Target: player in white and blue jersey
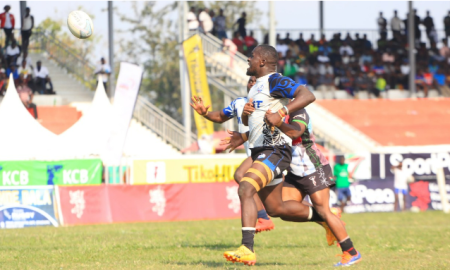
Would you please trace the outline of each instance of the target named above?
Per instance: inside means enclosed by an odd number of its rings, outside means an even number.
[[[229,106],[219,111],[208,111],[210,106],[205,107],[201,98],[193,96],[192,99],[191,107],[199,114],[210,121],[217,123],[223,123],[234,118],[238,121],[238,129],[240,133],[245,133],[250,129],[242,123],[242,116],[243,109],[247,101],[247,97],[239,97],[232,101]],[[269,231],[275,228],[271,219],[269,217],[257,193],[254,197],[257,210],[257,215],[256,232]],[[248,141],[244,145],[248,158],[247,157],[235,172],[234,177],[235,181],[239,184],[244,175],[252,165],[251,153],[248,146]],[[250,76],[247,86],[247,93],[256,82],[256,78],[254,76]]]

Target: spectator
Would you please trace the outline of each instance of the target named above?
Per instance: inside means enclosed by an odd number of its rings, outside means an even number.
[[[329,62],[326,62],[319,65],[319,75],[320,73],[319,81],[319,85],[317,89],[317,90],[322,92],[324,98],[327,96],[326,92],[331,92],[332,97],[335,98],[335,92],[336,88],[334,82],[334,71]]]
[[[277,68],[277,72],[282,73],[284,73],[284,68],[286,61],[285,57],[283,56],[281,52],[278,52],[278,57]]]
[[[373,85],[373,83],[367,75],[367,73],[359,72],[358,71],[358,75],[356,79],[355,80],[355,92],[358,93],[361,91],[366,91],[369,93],[373,92],[372,83]]]
[[[352,46],[351,48],[346,41],[344,41],[342,46],[339,48],[339,52],[341,55],[345,55],[343,54],[345,53],[350,56],[352,56],[354,53],[353,48],[352,50]]]
[[[105,60],[103,57],[100,59],[100,63],[97,67],[95,71],[95,75],[97,75],[97,80],[96,84],[98,85],[99,82],[102,82],[104,87],[104,90],[107,91],[107,82],[109,77],[111,73],[111,68],[108,64],[107,65]]]
[[[18,72],[16,64],[11,64],[6,70],[6,75],[8,79],[12,73],[12,75],[14,80],[20,79],[19,78],[19,72]]]
[[[315,44],[316,43],[315,39],[314,34],[313,35],[312,33],[310,39],[305,43],[308,45]]]
[[[289,48],[285,43],[284,40],[280,40],[279,42],[280,43],[276,45],[276,49],[279,53],[280,51],[283,58],[284,57],[286,56],[286,52],[290,49]]]
[[[397,10],[394,10],[394,16],[391,20],[391,28],[393,36],[394,38],[397,35],[401,34],[402,26],[402,20],[398,17],[397,12]]]
[[[201,9],[199,15],[199,19],[200,29],[203,33],[208,34],[213,30],[213,22],[209,14],[208,15],[208,10],[206,7],[205,9]]]
[[[291,52],[289,49],[286,53],[285,61],[284,66],[283,75],[292,79],[295,80],[295,77],[297,73],[298,67],[295,63],[292,58]]]
[[[324,55],[324,52],[323,51],[319,51],[317,58],[317,61],[320,63],[330,62],[330,58],[328,56]]]
[[[292,57],[297,58],[300,54],[300,49],[292,39],[291,42],[289,44],[288,49],[291,51]]]
[[[424,97],[427,97],[428,95],[428,84],[426,81],[426,77],[425,79],[424,73],[422,69],[419,69],[418,73],[416,74],[415,83],[418,91],[419,90],[423,90],[424,94]]]
[[[394,174],[394,190],[395,194],[394,211],[398,211],[399,209],[399,194],[402,194],[403,198],[403,203],[401,209],[403,211],[405,210],[406,204],[406,199],[408,192],[408,186],[407,182],[409,177],[403,169],[402,162],[400,162],[399,165],[395,166],[391,166],[391,170],[393,170]]]
[[[21,65],[18,70],[19,76],[21,76],[22,80],[28,85],[32,80],[32,71],[31,67],[27,66],[27,62],[26,60],[22,60]]]
[[[429,11],[426,12],[426,16],[424,19],[422,23],[425,27],[426,29],[426,33],[429,41],[437,42],[436,35],[435,27],[434,26],[434,22],[431,16]]]
[[[340,87],[345,90],[352,96],[354,97],[355,96],[354,89],[354,76],[352,75],[350,70],[347,70],[344,76],[341,76],[339,82],[340,80]]]
[[[195,7],[191,7],[189,13],[188,11],[187,17],[188,27],[189,31],[194,31],[198,30],[199,26],[199,22],[195,13]]]
[[[448,13],[446,17],[444,17],[443,21],[444,25],[445,35],[446,38],[450,37],[450,11],[448,11]]]
[[[303,39],[303,35],[301,32],[299,35],[299,39],[295,41],[296,45],[298,46],[300,50],[305,51],[306,51],[306,47],[307,47],[305,40]]]
[[[17,62],[17,63],[21,64],[23,61],[24,60],[26,61],[26,65],[32,68],[30,69],[33,69],[32,63],[32,59],[31,58],[28,54],[28,52],[24,52],[18,57]]]
[[[246,31],[246,12],[242,12],[241,16],[236,22],[233,26],[233,29],[236,24],[238,25],[238,31],[241,37],[245,38],[247,36]]]
[[[381,62],[377,61],[373,66],[372,69],[374,73],[375,71],[375,74],[383,74],[385,73],[385,69],[383,64]]]
[[[394,63],[395,61],[395,56],[393,55],[391,50],[389,49],[387,49],[386,52],[383,53],[382,58],[383,63]]]
[[[6,91],[7,83],[8,79],[5,73],[5,69],[1,68],[0,71],[0,95],[4,96],[4,95]]]
[[[440,50],[440,55],[446,59],[450,59],[450,50],[448,46],[448,43],[447,38],[443,38],[442,41],[442,46]]]
[[[323,35],[322,33],[321,38],[318,43],[321,45],[323,45],[327,44],[327,41],[324,34]]]
[[[359,59],[359,64],[362,65],[365,63],[372,64],[373,60],[373,57],[371,53],[371,50],[366,49]]]
[[[346,206],[347,202],[351,200],[351,192],[349,188],[350,185],[348,169],[348,164],[345,163],[345,157],[341,156],[338,163],[336,163],[333,170],[336,181],[336,187],[338,198],[338,202],[340,205],[341,211],[344,212],[344,207]]]
[[[16,40],[13,39],[11,43],[11,45],[7,46],[6,51],[6,62],[7,66],[16,65],[17,65],[17,60],[21,53],[19,46],[17,46],[17,44]]]
[[[24,53],[28,52],[29,40],[30,37],[32,33],[32,29],[34,28],[34,18],[30,13],[30,9],[28,6],[25,10],[25,15],[22,19],[21,27],[22,45],[22,52]]]
[[[5,49],[13,39],[13,34],[12,32],[14,28],[15,24],[15,22],[14,15],[10,13],[9,12],[11,8],[8,4],[4,8],[4,13],[0,13],[0,22],[1,20],[0,26],[4,31],[6,37],[5,42]]]
[[[222,38],[227,38],[226,29],[226,18],[223,13],[223,9],[220,9],[219,12],[219,16],[216,17],[215,24],[215,28],[217,35],[218,38],[222,40]]]
[[[209,12],[209,16],[211,17],[213,27],[212,28],[211,34],[215,36],[217,36],[217,32],[215,27],[216,23],[215,23],[217,16],[216,18],[214,10],[210,10]]]
[[[35,89],[32,90],[39,92],[41,94],[54,94],[53,90],[53,86],[50,78],[49,75],[48,69],[44,66],[42,66],[42,62],[37,60],[36,67],[34,70],[34,77],[35,83],[34,81]],[[47,89],[46,85],[49,84],[50,88],[51,89]]]
[[[372,45],[371,40],[370,42],[367,38],[367,36],[368,35],[364,34],[362,40],[363,49],[370,50],[372,50]]]
[[[244,44],[242,40],[241,41],[239,32],[235,31],[233,37],[232,42],[236,45],[238,50],[240,53],[244,53]]]
[[[384,77],[384,74],[376,74],[376,81],[375,86],[376,90],[378,93],[386,91],[387,85],[387,83]]]
[[[433,77],[434,81],[433,80],[434,86],[444,97],[450,97],[450,89],[449,85],[446,84],[446,77],[444,73],[443,74],[442,69],[439,68],[435,73]]]
[[[230,54],[230,67],[233,68],[233,60],[235,55],[238,50],[238,48],[236,44],[231,40],[225,37],[222,37],[222,43],[223,41],[222,47],[223,45],[223,50],[228,50]],[[235,34],[239,35],[240,34],[236,32]]]
[[[258,44],[258,43],[254,37],[253,35],[254,35],[253,31],[250,31],[250,35],[248,35],[244,38],[244,42],[247,49],[246,48],[247,53],[246,53],[247,55],[251,53],[253,50]]]
[[[354,41],[351,36],[350,33],[347,33],[345,40],[344,38],[344,43],[345,41],[348,45],[352,46],[354,42]]]
[[[33,93],[31,89],[28,87],[27,82],[24,78],[22,73],[17,81],[17,91],[22,102],[26,109],[32,114],[35,119],[38,119],[38,115],[36,106],[32,101],[33,97]]]
[[[421,24],[421,20],[419,16],[417,14],[417,9],[414,9],[414,27],[415,35],[416,45],[417,47],[417,43],[420,42],[421,36],[421,32],[419,26]]]
[[[297,82],[302,85],[308,85],[308,83],[306,75],[306,71],[304,67],[299,67],[298,71],[297,69],[296,82]]]
[[[285,42],[285,44],[290,44],[292,40],[291,38],[290,40],[290,34],[288,33],[286,33],[286,36],[284,40]]]
[[[387,34],[387,20],[383,17],[383,13],[381,11],[379,14],[379,18],[377,19],[378,29],[380,36],[386,36]]]

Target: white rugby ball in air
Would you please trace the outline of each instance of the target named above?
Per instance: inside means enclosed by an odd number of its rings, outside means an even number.
[[[92,35],[94,30],[93,23],[90,17],[84,12],[80,10],[75,10],[77,11],[72,11],[69,15],[67,19],[67,24],[70,31],[74,36],[80,39],[84,39],[88,38]]]

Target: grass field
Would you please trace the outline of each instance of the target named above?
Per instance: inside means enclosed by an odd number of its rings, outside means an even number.
[[[96,225],[58,228],[48,227],[6,230],[0,230],[0,269],[248,269],[248,266],[226,262],[221,255],[226,250],[239,247],[241,237],[240,220],[222,220],[220,221],[197,221],[185,222]],[[348,224],[347,228],[357,248],[363,256],[363,261],[352,268],[359,269],[450,269],[450,216],[437,211],[421,213],[376,213],[343,215],[343,220]],[[276,229],[256,236],[257,265],[253,268],[260,269],[333,269],[332,265],[340,259],[333,256],[341,252],[339,248],[326,246],[324,230],[316,224],[308,223],[289,223],[276,219]]]

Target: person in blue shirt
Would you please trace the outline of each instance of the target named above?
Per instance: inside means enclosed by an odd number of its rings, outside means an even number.
[[[11,64],[6,70],[6,74],[9,79],[9,77],[12,72],[13,76],[13,79],[16,80],[19,78],[19,73],[17,69],[17,66],[15,64]]]

